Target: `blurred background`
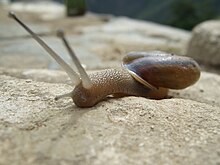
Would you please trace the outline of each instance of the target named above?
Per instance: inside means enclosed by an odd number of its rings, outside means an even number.
[[[200,63],[201,67],[205,70],[220,73],[220,0],[128,0],[0,0],[0,67],[9,68],[45,68],[60,69],[54,60],[52,60],[44,50],[38,46],[28,34],[12,20],[7,17],[8,11],[13,11],[38,34],[65,60],[74,66],[64,47],[56,35],[57,28],[62,28],[65,32],[71,45],[74,49],[80,60],[88,69],[100,69],[121,66],[121,60],[128,52],[135,51],[143,51],[158,50],[177,54],[190,56]]]
[[[127,16],[133,18],[151,21],[180,28],[190,30],[197,24],[206,20],[211,19],[218,19],[220,15],[220,1],[218,0],[165,0],[167,1],[161,0],[119,0],[104,0],[106,1],[100,0],[76,0],[82,2],[80,3],[85,3],[86,10],[97,13],[111,14],[117,16]],[[67,3],[67,0],[53,0],[59,3]],[[30,2],[39,1],[41,0],[22,0],[25,2]],[[11,2],[20,1],[18,0],[11,0]],[[74,0],[69,0],[72,1],[74,4]],[[1,1],[7,1],[3,0]]]

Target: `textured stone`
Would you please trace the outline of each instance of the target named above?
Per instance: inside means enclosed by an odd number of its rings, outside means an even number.
[[[220,134],[220,112],[218,106],[207,104],[185,99],[179,99],[151,100],[143,98],[133,97],[128,97],[117,99],[108,99],[91,108],[85,109],[81,109],[74,106],[71,99],[63,99],[56,102],[54,99],[55,95],[67,92],[71,90],[70,86],[62,84],[51,84],[39,82],[35,82],[31,80],[18,79],[8,76],[0,75],[0,130],[1,134],[0,141],[0,153],[1,157],[0,164],[104,164],[210,164],[218,164],[220,161],[219,153],[220,144],[219,140]]]

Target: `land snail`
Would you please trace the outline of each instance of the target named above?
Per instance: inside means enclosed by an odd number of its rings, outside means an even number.
[[[159,99],[166,98],[169,89],[182,89],[194,84],[200,78],[200,73],[199,64],[191,58],[183,56],[179,56],[159,51],[139,52],[133,52],[129,53],[123,58],[122,67],[120,68],[107,69],[98,71],[88,75],[77,58],[74,52],[70,47],[62,32],[58,33],[66,46],[78,70],[79,74],[76,72],[56,53],[36,34],[19,19],[13,12],[9,12],[9,16],[18,22],[57,62],[65,71],[69,76],[75,87],[70,93],[65,94],[55,97],[56,100],[66,97],[71,97],[74,103],[79,107],[92,107],[105,98],[110,95],[114,97],[133,96],[137,96],[155,99]]]

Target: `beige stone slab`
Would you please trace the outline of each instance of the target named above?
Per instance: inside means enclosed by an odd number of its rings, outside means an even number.
[[[51,84],[29,80],[18,79],[8,76],[0,75],[0,130],[1,134],[0,143],[1,164],[105,164],[192,164],[216,164],[219,162],[220,112],[218,106],[198,102],[187,99],[180,99],[176,98],[161,100],[151,100],[143,98],[133,97],[128,97],[117,99],[108,99],[91,108],[83,109],[75,107],[70,99],[63,99],[56,102],[54,99],[55,95],[67,92],[72,89],[69,85],[55,84]]]

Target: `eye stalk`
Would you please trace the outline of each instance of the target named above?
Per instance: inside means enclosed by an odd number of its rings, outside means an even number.
[[[9,17],[12,18],[20,24],[34,39],[48,52],[65,71],[67,73],[74,85],[77,85],[81,83],[81,80],[79,76],[65,61],[54,51],[40,38],[39,38],[37,34],[35,33],[26,25],[16,16],[14,12],[9,12]]]
[[[88,75],[85,70],[82,66],[77,57],[75,53],[70,46],[66,38],[65,37],[64,31],[61,29],[60,28],[57,32],[57,36],[61,38],[71,57],[74,63],[80,74],[82,81],[83,87],[85,87],[87,89],[91,88],[92,84],[92,83]]]

